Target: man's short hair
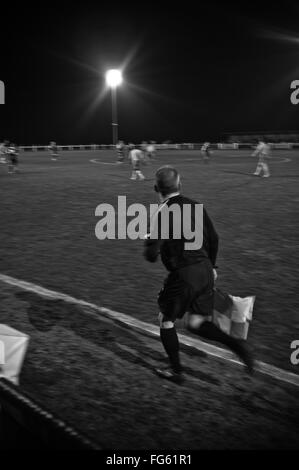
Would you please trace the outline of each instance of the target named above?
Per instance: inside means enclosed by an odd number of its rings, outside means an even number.
[[[177,170],[171,166],[168,165],[161,167],[157,170],[156,175],[156,190],[164,196],[166,196],[171,193],[176,192],[180,189],[180,176]]]

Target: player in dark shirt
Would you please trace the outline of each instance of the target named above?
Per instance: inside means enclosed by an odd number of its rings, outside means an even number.
[[[18,160],[18,147],[14,143],[10,143],[7,148],[8,168],[8,173],[13,173],[17,172]]]
[[[211,321],[214,302],[214,282],[217,278],[216,263],[218,248],[218,235],[207,212],[203,207],[202,218],[199,223],[195,216],[197,202],[180,195],[180,177],[176,169],[165,165],[157,171],[155,189],[158,193],[161,204],[153,222],[150,233],[145,241],[144,257],[151,262],[155,262],[160,254],[163,263],[169,273],[159,294],[158,301],[159,307],[160,335],[162,343],[170,361],[170,368],[156,370],[160,376],[181,384],[184,378],[179,355],[179,343],[175,327],[175,320],[183,317],[187,311],[187,328],[194,333],[204,338],[225,344],[241,358],[251,372],[253,367],[253,361],[243,342],[232,337],[223,332]],[[169,219],[169,238],[163,236],[164,231],[163,212],[166,208],[171,209],[175,204],[180,209],[181,213],[188,204],[191,208],[191,229],[193,233],[202,231],[202,244],[194,249],[186,249],[186,242],[193,241],[185,239],[182,215],[177,221],[178,211]],[[174,232],[181,226],[180,239]]]
[[[201,152],[203,159],[204,163],[209,163],[210,157],[210,144],[209,142],[205,142],[202,146],[201,148]]]

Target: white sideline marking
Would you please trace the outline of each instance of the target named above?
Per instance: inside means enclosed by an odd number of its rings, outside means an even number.
[[[125,314],[111,310],[59,292],[47,289],[33,283],[20,280],[4,274],[0,274],[0,281],[10,285],[16,286],[25,290],[33,292],[41,296],[57,300],[62,300],[68,303],[88,307],[109,317],[139,330],[147,332],[154,336],[160,336],[160,330],[157,326],[144,322]],[[238,364],[243,365],[240,361],[236,359],[235,355],[229,351],[194,338],[179,333],[179,338],[181,343],[213,356]],[[256,361],[256,368],[260,373],[271,376],[281,381],[289,383],[299,387],[299,375],[290,372],[260,361]],[[88,315],[92,316],[97,319],[99,319],[98,315],[92,312],[88,312]]]

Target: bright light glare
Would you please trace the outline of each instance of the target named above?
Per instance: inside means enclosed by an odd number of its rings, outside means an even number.
[[[112,70],[108,70],[106,74],[106,81],[107,85],[113,88],[116,87],[122,83],[122,74],[120,70],[114,69],[110,69]]]

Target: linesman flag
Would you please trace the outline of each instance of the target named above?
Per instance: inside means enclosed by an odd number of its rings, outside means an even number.
[[[255,296],[241,297],[233,296],[223,292],[219,289],[215,287],[214,294],[214,304],[213,317],[212,321],[224,332],[236,338],[246,340],[248,335],[249,325],[252,320],[253,309],[255,300]]]

